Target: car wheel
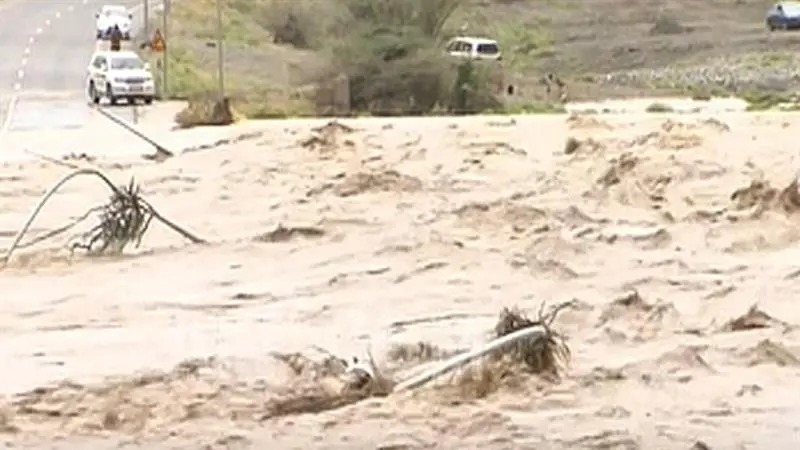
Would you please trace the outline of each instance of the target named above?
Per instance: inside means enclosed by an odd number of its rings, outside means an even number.
[[[100,97],[95,87],[94,82],[90,82],[89,86],[88,91],[89,100],[94,104],[99,104],[100,100]]]
[[[144,103],[147,105],[151,105],[153,102],[153,97],[145,97],[144,99]]]
[[[106,84],[106,95],[111,105],[113,106],[117,105],[118,102],[118,98],[113,95],[113,93],[112,88],[110,84]]]

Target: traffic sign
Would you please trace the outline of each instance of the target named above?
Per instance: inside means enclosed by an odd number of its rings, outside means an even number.
[[[159,53],[163,53],[165,50],[166,44],[161,32],[157,29],[155,32],[151,41],[151,47],[152,51]]]

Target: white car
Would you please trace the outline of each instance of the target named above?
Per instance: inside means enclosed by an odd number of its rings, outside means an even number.
[[[131,38],[131,32],[133,15],[128,10],[125,6],[117,5],[104,5],[99,12],[95,14],[96,20],[96,39],[105,39],[109,37],[114,26],[117,25],[122,33],[123,39],[128,40]]]
[[[469,59],[492,60],[498,60],[502,59],[500,48],[496,40],[477,37],[457,37],[450,40],[446,46],[446,50],[449,55],[456,57]]]
[[[116,105],[120,99],[126,99],[129,104],[133,104],[138,100],[142,100],[146,104],[151,104],[155,96],[155,82],[148,63],[145,63],[134,51],[95,51],[87,70],[86,91],[89,100],[97,105],[103,97],[108,99],[111,105]]]

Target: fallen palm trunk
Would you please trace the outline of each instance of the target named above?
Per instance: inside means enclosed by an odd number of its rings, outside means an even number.
[[[426,370],[421,373],[394,386],[393,392],[398,392],[419,387],[429,382],[442,375],[464,366],[477,359],[524,339],[547,339],[549,335],[548,331],[543,325],[535,325],[527,328],[521,329],[501,337],[495,339],[474,350],[457,355],[443,362],[436,367]]]
[[[554,334],[546,322],[531,324],[501,336],[475,349],[455,356],[400,383],[395,382],[380,371],[369,350],[366,359],[344,360],[322,349],[316,348],[329,356],[325,363],[321,363],[321,372],[330,371],[330,361],[340,364],[344,371],[333,376],[347,375],[339,392],[334,392],[317,380],[313,380],[312,385],[287,396],[270,400],[266,403],[267,411],[261,418],[265,420],[273,417],[306,413],[317,413],[353,404],[370,397],[382,397],[418,388],[439,377],[483,357],[499,357],[528,368],[532,374],[541,374],[545,366],[533,367],[526,361],[520,358],[520,347],[529,352],[543,351],[557,353],[564,357],[568,355],[566,347],[549,346],[553,341]],[[303,373],[303,370],[290,365],[295,372]],[[504,311],[504,317],[516,312]],[[551,363],[556,364],[556,359],[549,359]],[[558,369],[554,366],[549,369]]]

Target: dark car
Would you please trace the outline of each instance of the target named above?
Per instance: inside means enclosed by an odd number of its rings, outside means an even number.
[[[781,30],[800,29],[800,2],[780,2],[772,6],[767,13],[766,20],[767,27],[772,31],[779,29]]]

